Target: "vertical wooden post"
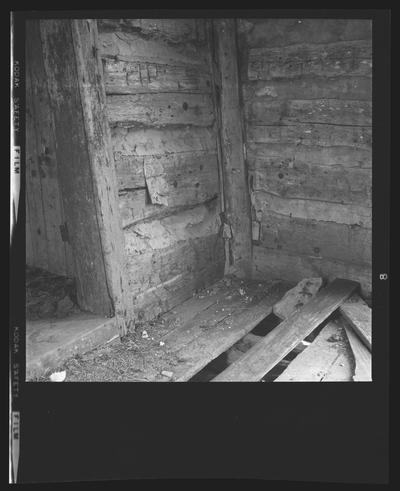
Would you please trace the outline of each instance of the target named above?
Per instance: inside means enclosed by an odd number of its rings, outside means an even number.
[[[247,181],[247,174],[244,155],[242,116],[240,104],[236,33],[235,19],[219,19],[213,21],[216,56],[217,74],[215,78],[219,95],[220,117],[220,134],[223,165],[222,166],[224,186],[225,202],[226,235],[230,237],[229,243],[230,267],[226,272],[248,277],[251,275],[251,257],[252,253],[250,196]]]
[[[106,112],[106,101],[101,62],[97,49],[97,26],[95,20],[41,20],[41,29],[45,64],[55,125],[59,174],[70,241],[74,252],[77,274],[79,296],[83,308],[108,315],[115,315],[120,334],[125,335],[130,317],[127,282],[125,275],[124,239],[119,214],[115,167],[110,151],[110,137]]]

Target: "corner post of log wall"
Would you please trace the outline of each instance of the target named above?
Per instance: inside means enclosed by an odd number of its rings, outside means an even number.
[[[232,273],[248,278],[251,274],[252,241],[251,236],[251,210],[244,150],[243,121],[241,105],[236,32],[236,23],[234,19],[219,19],[213,21],[216,56],[216,71],[215,82],[218,94],[220,118],[220,133],[222,160],[222,168],[225,203],[225,229],[228,228],[225,233],[229,238],[229,269],[225,273]]]
[[[110,137],[106,111],[106,102],[101,60],[98,53],[97,25],[95,20],[40,20],[45,65],[48,79],[50,98],[54,115],[60,185],[64,204],[69,236],[75,260],[79,299],[81,307],[90,311],[114,316],[121,336],[126,334],[132,314],[129,305],[125,263],[124,240],[119,213],[115,165],[110,150]]]

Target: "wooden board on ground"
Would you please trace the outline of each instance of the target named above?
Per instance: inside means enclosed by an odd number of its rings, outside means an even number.
[[[369,349],[371,352],[372,346],[372,335],[371,331],[372,317],[372,312],[368,305],[357,295],[354,295],[341,305],[340,311],[343,316],[350,324],[360,338]]]
[[[352,357],[346,342],[346,336],[342,326],[332,321],[324,327],[312,343],[293,360],[282,374],[275,379],[274,382],[314,382],[337,381],[351,381],[353,373],[352,364]]]
[[[308,302],[318,291],[321,287],[323,282],[322,278],[305,278],[293,288],[286,292],[282,299],[275,304],[272,309],[272,312],[282,320],[286,318],[296,310],[300,308]],[[250,332],[241,339],[227,351],[227,359],[229,364],[234,362],[241,357],[243,353],[247,351],[261,340],[262,336],[254,334]],[[299,351],[305,348],[301,345],[297,345],[298,351]]]
[[[215,381],[258,381],[281,360],[301,341],[305,338],[326,319],[360,286],[357,282],[341,279],[335,279],[332,283],[322,290],[306,305],[300,310],[291,315],[271,332],[265,336],[263,340],[254,346],[237,361],[212,380]]]
[[[355,366],[353,381],[372,381],[372,364],[371,353],[365,345],[360,339],[357,335],[352,328],[344,323],[345,331],[351,347],[354,356]]]

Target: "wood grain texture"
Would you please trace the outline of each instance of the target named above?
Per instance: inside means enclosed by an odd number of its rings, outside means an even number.
[[[354,126],[340,126],[325,124],[295,124],[291,125],[282,125],[262,126],[252,125],[247,128],[247,142],[271,144],[296,144],[325,147],[346,147],[358,148],[371,151],[372,142],[372,130],[370,127]]]
[[[35,121],[31,100],[32,102],[31,76],[27,70],[26,85],[27,100],[26,109],[26,208],[26,227],[30,229],[30,233],[32,244],[32,262],[28,265],[39,267],[43,269],[48,269],[48,259],[46,229],[44,214],[41,197],[41,183],[37,158],[37,145],[35,131]]]
[[[209,93],[211,84],[209,74],[201,67],[194,65],[172,65],[157,63],[131,62],[121,61],[105,58],[103,64],[105,76],[106,94],[126,94],[170,92]]]
[[[353,374],[352,359],[349,349],[345,343],[341,342],[332,342],[332,338],[341,339],[344,330],[336,323],[332,321],[325,326],[311,344],[305,348],[273,382],[323,382],[330,381],[351,382]],[[341,367],[340,371],[337,370]]]
[[[344,168],[336,165],[329,169],[327,166],[311,165],[296,160],[283,160],[279,163],[275,161],[271,164],[267,164],[262,161],[257,160],[254,165],[255,169],[248,172],[253,191],[262,191],[273,194],[282,198],[295,199],[312,199],[347,205],[357,204],[366,207],[372,207],[372,177],[369,169],[359,168]]]
[[[368,382],[372,381],[372,362],[371,353],[365,345],[350,326],[344,324],[346,334],[352,350],[354,358],[355,364],[355,368],[353,378],[354,382]]]
[[[336,279],[332,283],[322,290],[299,311],[295,312],[264,337],[259,343],[255,345],[233,364],[212,380],[214,381],[258,381],[281,360],[301,341],[306,337],[331,314],[359,287],[358,283],[346,280]]]
[[[330,99],[299,100],[301,99],[284,101],[278,100],[264,100],[254,99],[245,106],[247,121],[253,124],[264,124],[268,125],[277,124],[293,124],[310,123],[371,126],[372,122],[372,106],[370,101]]]
[[[229,265],[238,270],[239,274],[243,275],[249,274],[251,259],[251,240],[252,232],[250,212],[250,203],[243,149],[243,139],[242,116],[240,109],[239,92],[239,85],[236,44],[236,28],[234,20],[214,20],[214,34],[216,41],[216,48],[219,79],[221,85],[220,94],[221,129],[220,133],[223,164],[222,164],[225,201],[225,209],[227,221],[231,228],[232,234],[230,241],[230,247],[233,263]]]
[[[117,180],[115,168],[111,153],[111,145],[109,127],[106,117],[106,97],[102,75],[101,61],[98,52],[98,37],[96,21],[88,21],[81,20],[72,22],[72,33],[78,73],[78,80],[81,97],[85,128],[88,146],[94,193],[96,201],[97,220],[100,232],[103,258],[108,290],[113,302],[115,320],[121,336],[126,335],[133,315],[129,298],[127,279],[125,272],[126,261],[121,219],[119,214],[117,188]]]
[[[246,39],[249,47],[276,47],[287,46],[306,43],[321,44],[344,41],[370,40],[372,36],[372,21],[368,19],[289,19],[244,19],[240,21],[241,31],[246,34]]]
[[[147,38],[137,33],[116,31],[108,32],[102,31],[99,36],[99,48],[101,57],[117,59],[122,61],[151,63],[172,64],[207,65],[206,53],[198,49],[198,47],[192,43],[170,43],[165,39],[148,36]]]
[[[287,47],[272,48],[268,47],[262,48],[250,48],[248,55],[248,80],[270,80],[276,78],[290,78],[310,76],[318,76],[331,77],[350,74],[360,76],[372,77],[372,48],[371,41],[353,41],[314,45],[310,44],[294,45]]]
[[[247,82],[243,86],[243,97],[247,102],[253,98],[267,100],[290,99],[316,99],[331,98],[345,100],[371,100],[372,90],[372,78],[367,76],[348,76],[342,75],[335,77],[320,76],[300,77],[289,79],[275,79],[267,81],[260,80]]]
[[[198,43],[204,42],[205,35],[204,30],[204,25],[201,19],[127,19],[97,19],[99,33],[101,34],[104,32],[129,32],[138,34],[145,38],[163,39],[171,43],[193,42]]]
[[[28,21],[26,30],[29,41],[26,46],[28,63],[27,68],[27,82],[28,92],[27,103],[30,114],[27,120],[27,124],[32,125],[27,132],[32,132],[37,144],[32,148],[28,148],[28,152],[38,165],[33,167],[31,161],[26,175],[28,180],[39,181],[31,183],[36,190],[37,194],[27,200],[28,206],[33,200],[37,201],[37,205],[33,206],[32,213],[28,215],[34,220],[32,226],[36,233],[39,228],[43,231],[39,240],[47,242],[39,247],[38,251],[40,255],[47,254],[47,262],[39,259],[37,264],[40,268],[44,265],[47,270],[56,274],[66,275],[68,271],[66,253],[66,245],[62,240],[59,227],[64,221],[57,171],[57,162],[55,154],[55,141],[52,117],[43,60],[42,45],[38,21]],[[27,140],[28,146],[33,142],[30,135]],[[34,257],[30,264],[34,266],[37,261]],[[39,217],[43,213],[43,220]],[[34,227],[36,222],[39,227]]]
[[[281,165],[285,167],[293,168],[296,164],[304,167],[309,166],[330,167],[331,169],[324,169],[327,173],[339,170],[337,166],[342,166],[348,168],[365,168],[369,170],[369,174],[372,166],[372,153],[371,149],[359,148],[355,148],[350,145],[346,146],[342,145],[327,146],[313,145],[303,145],[300,141],[294,142],[286,143],[249,143],[248,148],[248,159],[250,167],[267,168],[272,165],[274,166]]]
[[[324,280],[331,281],[336,277],[348,278],[359,282],[361,286],[361,292],[364,298],[370,299],[372,288],[372,272],[370,264],[359,264],[346,261],[306,255],[302,255],[298,253],[294,254],[283,250],[269,249],[257,245],[253,245],[253,278],[262,280],[264,278],[278,279],[279,278],[289,281],[297,282],[306,277],[315,276],[321,276]]]
[[[322,278],[306,278],[301,281],[293,288],[287,291],[283,297],[273,306],[273,313],[282,319],[286,319],[288,317],[295,311],[303,307],[321,288],[323,284]]]
[[[362,227],[336,223],[284,216],[271,211],[264,214],[258,213],[259,222],[261,229],[258,245],[269,249],[316,258],[321,259],[344,261],[353,264],[363,264],[367,266],[371,264],[372,257],[371,236],[373,231]]]
[[[372,312],[369,306],[357,295],[353,295],[339,308],[342,315],[350,325],[370,351],[372,351]]]
[[[40,22],[45,65],[54,118],[56,142],[56,157],[58,162],[59,178],[70,239],[76,263],[76,270],[78,302],[82,309],[108,316],[113,315],[113,307],[107,286],[102,246],[102,238],[99,230],[96,197],[93,193],[93,181],[89,142],[90,135],[86,136],[85,114],[82,105],[82,96],[80,89],[82,74],[78,73],[71,22],[66,20],[44,20]],[[95,83],[94,90],[99,85]]]
[[[372,209],[364,204],[344,204],[326,201],[322,199],[302,198],[283,198],[272,193],[263,191],[253,191],[252,198],[254,209],[259,210],[265,215],[270,211],[286,216],[291,217],[344,224],[363,227],[371,230],[372,220]]]
[[[208,126],[213,124],[214,117],[212,103],[210,95],[204,94],[187,94],[178,92],[173,95],[166,93],[127,95],[111,95],[107,96],[107,112],[109,121],[111,125],[125,126],[142,125],[150,126],[181,125]]]

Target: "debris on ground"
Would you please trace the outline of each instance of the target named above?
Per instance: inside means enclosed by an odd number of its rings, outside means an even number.
[[[63,371],[59,372],[55,372],[49,376],[51,382],[62,382],[65,380],[66,376],[66,371]]]
[[[161,372],[161,376],[162,375],[168,378],[172,378],[173,376],[173,372],[164,370]]]

